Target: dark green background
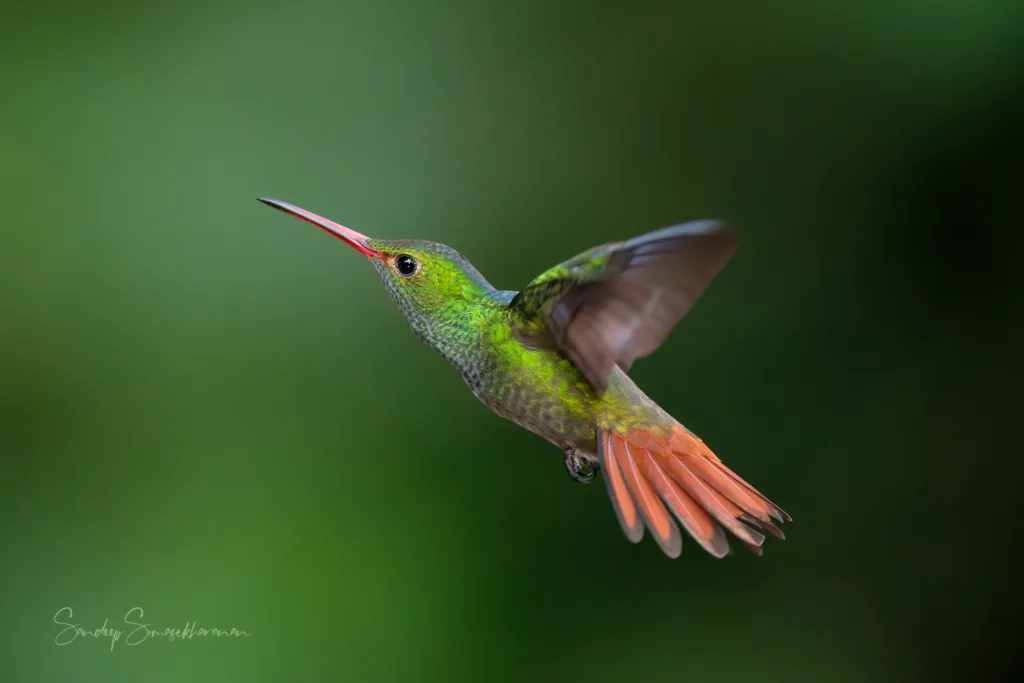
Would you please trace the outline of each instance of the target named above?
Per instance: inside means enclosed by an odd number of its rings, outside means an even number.
[[[824,682],[970,680],[1005,670],[1020,638],[1017,569],[1019,418],[1000,386],[1019,379],[1022,77],[1024,5],[1019,2],[704,3],[188,1],[155,5],[101,0],[93,3],[6,3],[0,14],[0,492],[0,681],[696,681]],[[486,412],[451,369],[408,332],[367,263],[334,239],[255,202],[263,194],[299,204],[379,238],[422,237],[455,245],[497,286],[516,289],[544,268],[587,247],[703,216],[727,219],[743,232],[740,252],[662,349],[632,371],[639,384],[794,517],[786,542],[768,541],[763,559],[742,552],[718,562],[688,544],[677,562],[624,540],[601,483],[582,488],[568,481],[556,448]],[[153,626],[206,625],[249,630],[247,640],[148,641],[134,647],[82,638],[58,648],[53,614],[66,605],[91,629],[140,605]]]

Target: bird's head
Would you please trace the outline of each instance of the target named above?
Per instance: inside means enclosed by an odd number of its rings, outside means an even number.
[[[308,222],[336,236],[369,259],[406,321],[422,336],[428,335],[433,319],[460,303],[479,299],[493,289],[468,260],[452,248],[439,243],[422,240],[384,240],[371,238],[306,210],[278,200],[261,198],[261,202]]]

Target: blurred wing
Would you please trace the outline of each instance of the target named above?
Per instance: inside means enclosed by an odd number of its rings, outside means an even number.
[[[616,365],[627,371],[636,359],[649,355],[660,345],[733,254],[737,246],[737,235],[732,229],[717,221],[695,221],[646,234],[627,241],[595,247],[541,274],[516,296],[510,305],[524,314],[536,327],[528,329],[537,344],[544,333],[574,362],[597,392],[605,391],[608,376]]]

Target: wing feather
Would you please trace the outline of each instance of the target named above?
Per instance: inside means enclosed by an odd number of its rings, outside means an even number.
[[[695,221],[659,230],[624,242],[595,247],[549,270],[530,283],[510,304],[528,317],[543,322],[532,334],[545,333],[578,367],[597,392],[606,389],[608,376],[616,365],[627,371],[636,359],[648,356],[662,343],[733,254],[737,246],[737,237],[734,231],[718,221]]]

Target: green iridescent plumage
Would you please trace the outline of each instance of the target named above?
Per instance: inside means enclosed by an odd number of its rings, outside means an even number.
[[[628,426],[654,417],[644,402],[638,402],[640,391],[623,374],[610,390],[599,396],[572,362],[550,345],[537,346],[523,339],[543,332],[543,300],[535,299],[541,307],[531,310],[520,307],[516,292],[495,290],[463,256],[445,245],[409,240],[396,241],[370,240],[370,246],[382,252],[412,256],[420,266],[414,277],[399,277],[385,260],[373,262],[384,284],[408,324],[418,336],[455,366],[478,398],[497,413],[563,447],[571,445],[593,453],[595,427]],[[556,267],[550,271],[550,282],[566,268]]]
[[[726,467],[699,439],[646,396],[626,374],[633,362],[657,348],[733,253],[737,242],[732,231],[717,222],[700,221],[667,228],[623,242],[594,247],[540,274],[520,292],[497,290],[458,252],[442,244],[417,240],[376,240],[287,203],[261,200],[336,235],[368,258],[412,331],[456,367],[475,395],[495,412],[563,448],[565,467],[575,480],[586,484],[599,466],[626,537],[637,543],[648,528],[664,552],[674,558],[681,552],[680,524],[706,551],[719,558],[730,552],[724,529],[759,555],[764,530],[782,535],[769,519],[788,520],[788,516]]]

